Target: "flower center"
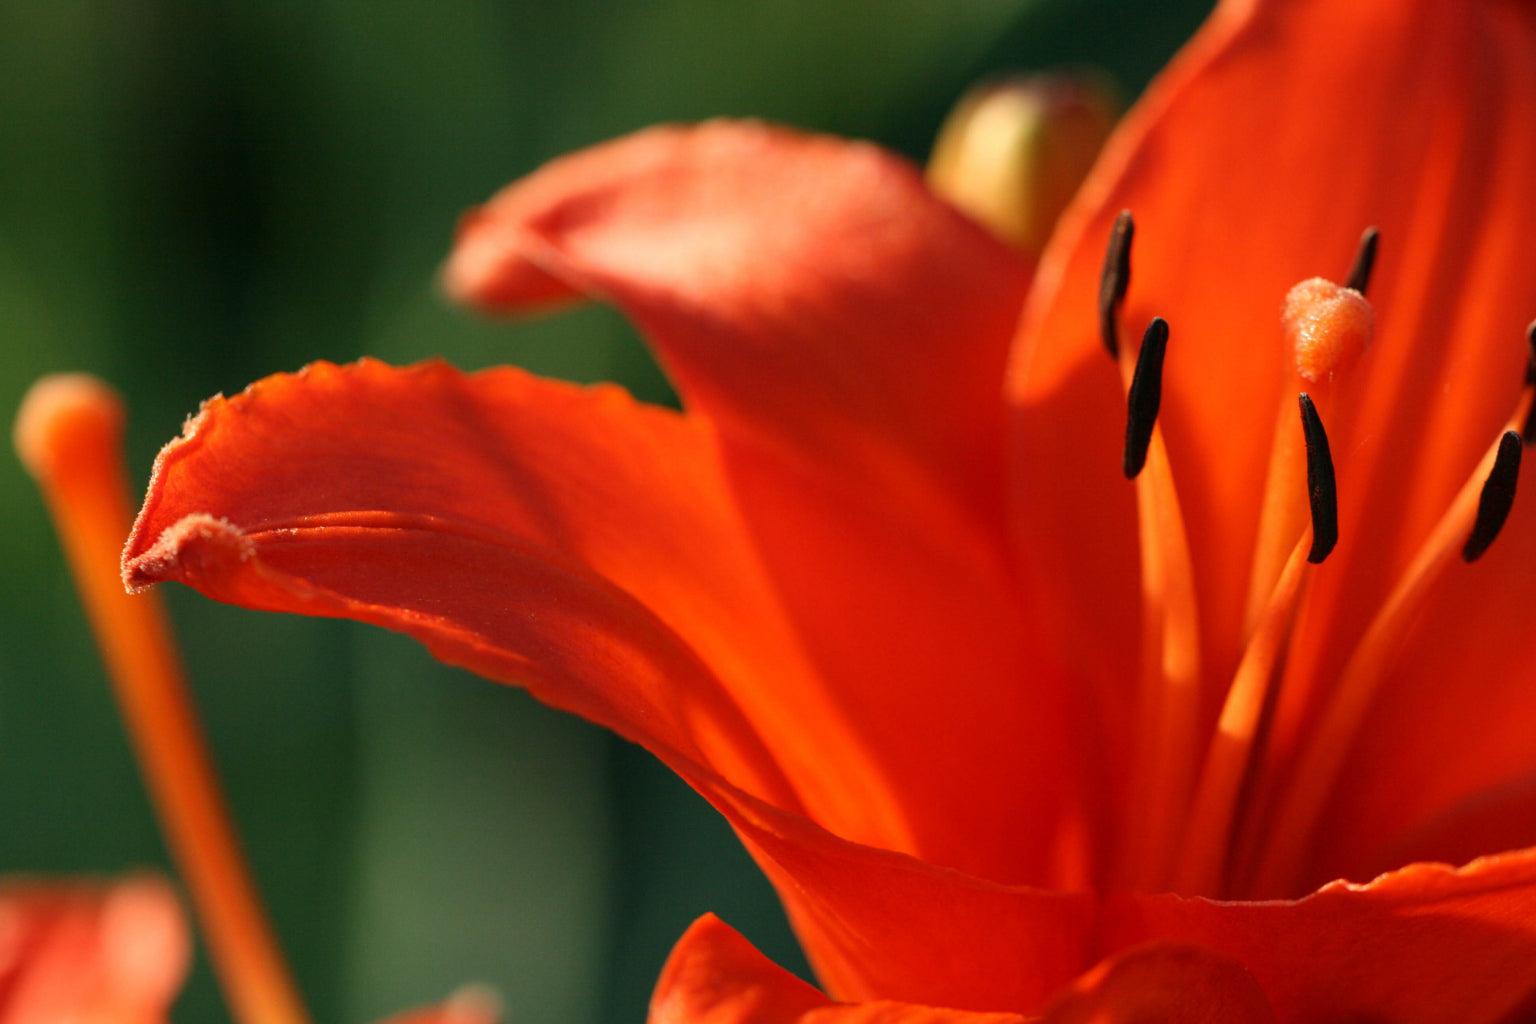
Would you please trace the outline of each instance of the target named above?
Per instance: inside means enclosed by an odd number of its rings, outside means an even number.
[[[1291,894],[1305,879],[1315,831],[1341,767],[1433,584],[1459,554],[1469,563],[1482,555],[1498,535],[1513,502],[1524,433],[1530,437],[1536,360],[1508,422],[1376,610],[1336,679],[1292,679],[1285,671],[1315,570],[1339,542],[1336,480],[1325,424],[1347,406],[1353,367],[1372,342],[1375,315],[1366,296],[1379,238],[1375,228],[1365,231],[1344,286],[1313,277],[1285,295],[1280,320],[1295,362],[1277,414],[1251,569],[1240,662],[1229,680],[1206,679],[1200,664],[1200,619],[1192,566],[1174,477],[1157,421],[1169,324],[1155,318],[1136,353],[1121,344],[1121,312],[1128,289],[1134,223],[1127,211],[1117,218],[1106,254],[1098,304],[1101,337],[1120,368],[1128,406],[1123,470],[1137,488],[1143,605],[1143,657],[1132,780],[1118,861],[1120,883],[1141,889],[1169,889],[1191,895],[1267,897]],[[1271,739],[1286,685],[1305,687],[1316,696],[1304,730],[1282,748]],[[1201,717],[1213,684],[1221,684],[1215,723]],[[1536,354],[1535,324],[1529,336]]]

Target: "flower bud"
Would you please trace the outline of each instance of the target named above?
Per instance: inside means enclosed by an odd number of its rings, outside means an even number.
[[[1014,246],[1034,256],[1042,250],[1058,218],[1091,167],[1116,120],[1118,108],[1111,89],[1103,80],[1086,75],[1014,76],[980,84],[961,99],[940,130],[926,172],[932,189]]]

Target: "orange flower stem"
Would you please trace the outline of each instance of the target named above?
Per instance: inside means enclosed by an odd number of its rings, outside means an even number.
[[[121,547],[131,525],[127,478],[122,452],[123,411],[118,397],[97,380],[80,375],[48,377],[34,386],[18,415],[15,432],[16,449],[43,491],[108,670],[129,735],[171,851],[191,891],[214,965],[235,1018],[244,1024],[305,1024],[308,1018],[259,903],[222,800],[187,691],[163,607],[154,594],[131,596],[124,590],[119,567]]]
[[[1354,739],[1365,719],[1381,684],[1406,641],[1412,625],[1435,581],[1460,553],[1476,519],[1483,486],[1497,458],[1501,441],[1495,441],[1474,469],[1372,621],[1350,657],[1319,718],[1319,725],[1295,764],[1290,788],[1284,795],[1258,872],[1257,889],[1266,892],[1288,891],[1297,881],[1316,825]],[[1519,432],[1532,405],[1532,388],[1525,388],[1505,429]]]
[[[1234,831],[1240,817],[1240,804],[1262,744],[1265,725],[1277,694],[1276,682],[1293,624],[1312,540],[1311,527],[1304,527],[1300,541],[1293,547],[1259,622],[1253,631],[1231,685],[1206,754],[1190,816],[1175,890],[1185,894],[1222,895]]]
[[[1144,470],[1136,477],[1144,613],[1143,658],[1135,786],[1130,798],[1124,868],[1127,883],[1145,888],[1166,885],[1194,783],[1201,711],[1199,621],[1187,535],[1161,427],[1153,429]],[[1122,345],[1119,364],[1127,392],[1135,369],[1135,355]]]

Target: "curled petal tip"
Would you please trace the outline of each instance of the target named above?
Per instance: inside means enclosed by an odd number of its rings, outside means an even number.
[[[147,548],[140,549],[137,537],[131,539],[124,557],[122,570],[124,585],[133,593],[159,582],[175,580],[196,585],[200,581],[222,578],[254,554],[254,546],[241,530],[227,520],[203,513],[188,514],[168,528]]]

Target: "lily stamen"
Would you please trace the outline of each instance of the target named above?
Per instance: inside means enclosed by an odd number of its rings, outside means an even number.
[[[1158,424],[1163,359],[1169,328],[1161,318],[1154,318],[1146,329],[1141,347],[1134,353],[1119,345],[1119,317],[1130,279],[1130,250],[1135,224],[1128,210],[1118,216],[1106,253],[1100,293],[1100,318],[1105,343],[1117,360],[1127,398],[1127,434],[1121,469],[1136,483],[1143,615],[1143,650],[1139,704],[1135,788],[1130,801],[1121,872],[1130,884],[1145,887],[1164,885],[1172,870],[1174,855],[1195,782],[1199,745],[1202,688],[1198,605],[1187,532],[1161,428]]]
[[[1360,641],[1324,708],[1321,728],[1279,777],[1267,739],[1304,590],[1306,564],[1322,563],[1339,540],[1337,486],[1322,410],[1372,341],[1375,314],[1360,289],[1369,285],[1380,234],[1371,227],[1363,235],[1345,288],[1317,278],[1298,284],[1286,298],[1281,319],[1294,354],[1301,428],[1283,422],[1276,430],[1251,582],[1244,649],[1208,743],[1200,744],[1198,627],[1187,540],[1157,419],[1167,325],[1155,318],[1135,355],[1115,348],[1128,398],[1123,470],[1137,481],[1144,606],[1143,696],[1137,782],[1125,838],[1126,873],[1132,885],[1175,883],[1180,892],[1216,894],[1251,885],[1260,892],[1284,891],[1299,869],[1312,829],[1358,727],[1430,586],[1458,548],[1467,562],[1481,556],[1500,531],[1512,505],[1522,444],[1514,425],[1529,425],[1536,383],[1536,324],[1528,332],[1533,354],[1526,384],[1506,431],[1464,486]],[[1101,277],[1100,314],[1106,347],[1119,338],[1117,322],[1129,276],[1130,216],[1117,218]],[[1205,747],[1200,771],[1177,751]],[[1289,793],[1270,789],[1281,778],[1291,780]],[[1173,835],[1186,836],[1175,864]],[[1254,800],[1265,818],[1250,820]]]
[[[1365,229],[1358,244],[1355,259],[1345,279],[1345,287],[1362,295],[1366,294],[1374,266],[1379,240],[1379,230],[1374,225]]]
[[[1507,430],[1501,438],[1494,464],[1487,477],[1481,492],[1474,526],[1462,550],[1462,559],[1469,564],[1481,557],[1499,534],[1513,505],[1523,446],[1520,434],[1513,430]]]
[[[14,438],[18,454],[43,491],[111,679],[115,695],[168,844],[198,912],[209,952],[233,1016],[243,1024],[306,1024],[308,1018],[264,914],[227,813],[184,681],[162,604],[156,594],[127,595],[119,570],[120,550],[132,522],[122,447],[123,411],[119,398],[98,380],[81,375],[58,375],[40,380],[28,394],[17,417]]]
[[[1293,549],[1261,619],[1251,636],[1227,693],[1202,767],[1186,833],[1188,837],[1181,860],[1176,891],[1183,893],[1218,894],[1225,892],[1227,872],[1245,795],[1252,785],[1255,752],[1261,750],[1278,693],[1277,681],[1288,645],[1313,540],[1309,530]]]
[[[1256,892],[1288,892],[1299,874],[1318,819],[1351,744],[1431,588],[1451,561],[1480,537],[1476,522],[1490,478],[1499,474],[1495,492],[1505,490],[1505,478],[1518,469],[1518,427],[1531,414],[1534,388],[1524,388],[1503,432],[1478,463],[1370,623],[1330,693],[1317,729],[1311,732],[1288,777],[1292,780],[1258,848],[1263,853],[1256,880]],[[1506,486],[1512,501],[1513,479]],[[1504,499],[1494,497],[1495,510]]]
[[[1292,366],[1291,381],[1279,404],[1252,565],[1245,617],[1245,638],[1256,628],[1295,540],[1319,511],[1311,501],[1314,445],[1306,429],[1309,414],[1303,409],[1303,432],[1296,432],[1291,393],[1306,392],[1318,433],[1337,403],[1341,386],[1351,376],[1350,371],[1369,346],[1374,332],[1374,312],[1359,290],[1337,285],[1319,277],[1297,284],[1286,296],[1280,315]],[[1378,232],[1369,228],[1362,237],[1349,278],[1367,283],[1375,260]],[[1315,553],[1320,561],[1333,546],[1325,530],[1314,524]]]
[[[1309,395],[1303,391],[1298,397],[1306,451],[1307,491],[1313,538],[1307,561],[1314,564],[1321,564],[1332,551],[1338,540],[1338,521],[1336,480],[1327,435],[1314,403]]]
[[[1123,210],[1117,217],[1111,234],[1101,275],[1098,312],[1102,340],[1111,358],[1119,358],[1118,321],[1120,309],[1128,289],[1130,277],[1130,249],[1134,236],[1134,220],[1129,210]]]
[[[1162,368],[1169,332],[1167,322],[1160,317],[1154,317],[1146,330],[1137,356],[1135,369],[1129,389],[1126,438],[1123,456],[1123,471],[1128,480],[1136,478],[1144,468],[1161,401]]]

